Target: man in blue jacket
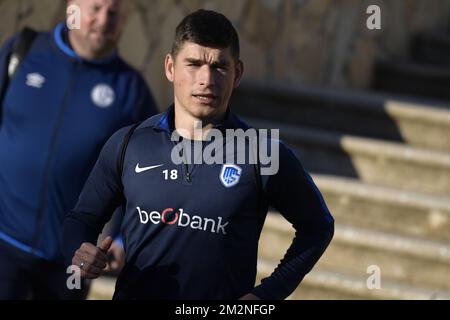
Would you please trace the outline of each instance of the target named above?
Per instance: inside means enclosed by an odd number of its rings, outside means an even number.
[[[251,129],[231,112],[228,102],[234,88],[238,85],[243,72],[243,64],[239,59],[239,42],[237,33],[227,18],[213,11],[199,10],[185,17],[177,28],[171,53],[167,55],[165,62],[166,76],[174,85],[174,104],[164,113],[147,120],[134,129],[124,128],[115,133],[104,146],[75,207],[65,219],[63,242],[67,262],[81,268],[81,277],[93,279],[101,275],[107,264],[106,250],[112,239],[106,238],[98,248],[95,244],[99,233],[114,207],[125,206],[125,212],[122,229],[126,252],[126,263],[116,283],[114,299],[284,299],[293,291],[322,255],[332,238],[334,230],[334,221],[327,208],[320,193],[293,153],[281,142],[269,138],[259,139],[260,161],[235,160],[241,147],[227,140],[230,133],[246,133]],[[292,244],[274,272],[255,287],[258,241],[269,206],[276,208],[293,226],[297,232]],[[276,155],[274,166],[263,160],[267,148]],[[250,139],[243,139],[244,148],[255,144]]]
[[[28,297],[50,299],[83,298],[87,290],[69,290],[66,285],[67,275],[61,248],[62,224],[66,214],[74,205],[89,173],[105,141],[118,129],[157,113],[153,99],[144,79],[120,58],[116,49],[124,24],[128,3],[120,0],[70,0],[67,5],[77,5],[81,13],[80,28],[71,30],[63,22],[50,32],[38,33],[29,50],[6,89],[1,106],[2,118],[0,132],[0,299],[20,299]],[[0,87],[6,86],[6,70],[9,65],[11,51],[17,40],[17,36],[9,40],[0,51]]]

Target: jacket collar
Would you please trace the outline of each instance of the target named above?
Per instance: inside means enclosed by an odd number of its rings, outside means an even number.
[[[55,28],[53,34],[54,40],[58,48],[64,52],[64,53],[72,58],[79,60],[88,62],[94,64],[101,65],[109,63],[113,61],[117,56],[117,50],[115,50],[113,54],[107,58],[101,59],[87,60],[80,57],[73,49],[68,39],[68,29],[65,23],[61,22]]]
[[[170,134],[175,130],[174,120],[175,116],[175,111],[173,103],[169,108],[158,117],[157,121],[153,121],[147,124],[143,123],[143,127],[151,126],[155,129],[165,131]],[[223,132],[227,129],[242,129],[246,130],[250,127],[242,121],[228,108],[225,116],[222,122],[213,127]]]

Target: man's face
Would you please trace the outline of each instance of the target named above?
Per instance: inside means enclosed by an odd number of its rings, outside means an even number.
[[[112,51],[116,47],[121,35],[125,21],[127,6],[124,1],[120,0],[69,0],[67,5],[77,5],[80,9],[80,29],[71,30],[72,35],[75,39],[83,48],[94,56],[100,56]]]
[[[192,42],[185,42],[175,57],[170,54],[166,56],[165,65],[166,75],[169,81],[173,82],[174,88],[175,104],[176,108],[182,108],[192,116],[198,119],[209,120],[219,119],[226,112],[229,100],[233,90],[238,84],[243,72],[243,67],[242,62],[235,62],[231,54],[230,48],[221,49],[205,47]]]

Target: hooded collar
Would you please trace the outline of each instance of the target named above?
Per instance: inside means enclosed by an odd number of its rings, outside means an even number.
[[[68,29],[65,23],[61,22],[55,27],[53,35],[55,43],[56,43],[57,47],[61,50],[67,55],[75,59],[88,62],[94,64],[101,65],[109,63],[113,61],[117,56],[117,49],[108,57],[103,59],[98,59],[88,60],[81,57],[75,52],[70,44],[68,36]]]

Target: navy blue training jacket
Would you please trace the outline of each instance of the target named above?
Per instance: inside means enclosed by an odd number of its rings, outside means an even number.
[[[141,76],[123,61],[116,53],[109,58],[99,61],[86,61],[77,56],[67,41],[67,29],[64,24],[59,24],[53,31],[44,33],[39,33],[9,86],[2,104],[2,120],[0,127],[0,239],[20,249],[45,259],[63,262],[61,247],[62,224],[65,216],[74,206],[84,183],[92,168],[105,141],[118,129],[156,113],[156,109],[150,92]],[[0,86],[4,85],[9,52],[17,36],[7,41],[0,52]]]
[[[280,168],[276,175],[262,176],[263,193],[259,198],[254,164],[238,164],[241,171],[237,184],[227,188],[221,179],[223,164],[174,165],[171,159],[171,151],[175,144],[170,138],[174,128],[174,110],[172,106],[166,112],[148,119],[137,127],[130,139],[124,160],[123,171],[119,173],[118,164],[123,140],[129,129],[125,128],[115,133],[104,146],[75,207],[68,216],[64,225],[64,248],[68,264],[74,253],[85,240],[95,244],[99,233],[116,205],[124,205],[126,209],[121,231],[124,239],[126,254],[126,264],[119,277],[116,286],[115,299],[236,299],[247,293],[251,292],[264,299],[284,299],[291,293],[319,259],[331,240],[334,230],[334,221],[316,187],[295,156],[284,144],[280,143]],[[297,231],[294,241],[274,273],[255,288],[258,241],[269,205],[279,210]],[[248,129],[247,125],[229,111],[226,118],[218,129]]]

